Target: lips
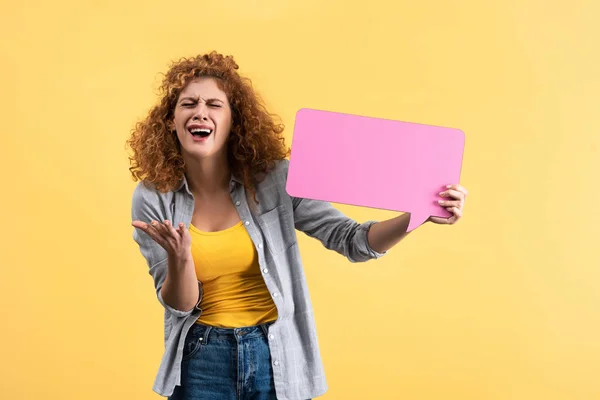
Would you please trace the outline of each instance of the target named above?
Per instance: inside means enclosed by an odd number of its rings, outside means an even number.
[[[187,127],[189,133],[195,138],[205,138],[209,136],[213,133],[214,129],[208,125],[192,124]]]

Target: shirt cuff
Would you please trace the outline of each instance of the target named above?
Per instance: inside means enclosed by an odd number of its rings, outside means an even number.
[[[196,311],[202,311],[199,307],[202,299],[203,293],[202,283],[198,280],[199,292],[199,297],[197,302],[192,310],[184,311],[176,309],[168,305],[164,300],[161,293],[160,288],[157,292],[157,296],[159,301],[164,308],[168,311],[175,316],[180,317],[186,317]]]
[[[368,241],[368,233],[370,229],[371,226],[380,221],[370,220],[372,221],[367,221],[363,224],[364,228],[365,241],[367,249],[369,252],[372,258],[375,259],[382,257],[388,253],[388,251],[386,251],[382,253],[376,252],[378,251],[373,250]]]

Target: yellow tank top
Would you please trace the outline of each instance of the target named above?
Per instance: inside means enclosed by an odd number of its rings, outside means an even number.
[[[191,248],[197,277],[203,284],[203,297],[199,307],[204,311],[196,322],[217,327],[231,328],[251,326],[277,320],[277,309],[266,286],[262,277],[258,262],[258,254],[248,233],[240,221],[236,226],[217,232],[204,232],[191,225],[189,230],[192,238],[192,244]]]

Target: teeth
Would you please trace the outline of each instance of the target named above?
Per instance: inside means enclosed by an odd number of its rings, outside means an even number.
[[[205,133],[210,134],[212,131],[209,129],[201,128],[203,129],[196,128],[194,128],[189,131],[192,133]]]

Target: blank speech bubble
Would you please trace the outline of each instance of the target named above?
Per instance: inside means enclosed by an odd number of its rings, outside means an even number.
[[[412,213],[407,231],[411,231],[425,222],[431,216],[449,218],[452,214],[437,203],[446,185],[459,183],[465,140],[464,132],[457,129],[304,108],[297,112],[295,122],[286,188],[287,193],[291,196],[359,206]]]

